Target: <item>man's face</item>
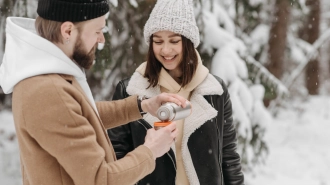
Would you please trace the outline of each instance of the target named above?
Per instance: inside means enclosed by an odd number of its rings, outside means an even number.
[[[101,16],[101,17],[87,21],[81,25],[78,30],[78,33],[74,48],[72,57],[78,65],[86,69],[90,69],[93,64],[93,62],[95,59],[95,53],[98,43],[104,43],[105,39],[102,31],[105,26],[105,16]]]
[[[81,67],[85,69],[90,69],[92,66],[95,59],[95,53],[97,45],[97,42],[90,51],[87,50],[83,43],[83,41],[79,33],[79,37],[78,37],[74,47],[73,56],[72,56],[74,60]]]

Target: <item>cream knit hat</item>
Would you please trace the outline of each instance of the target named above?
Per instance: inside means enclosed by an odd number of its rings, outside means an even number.
[[[199,32],[194,15],[193,8],[193,0],[158,0],[150,15],[150,16],[144,28],[144,36],[145,40],[148,45],[150,44],[150,36],[154,33],[160,31],[171,31],[178,34],[182,35],[191,40],[196,49],[200,42]]]

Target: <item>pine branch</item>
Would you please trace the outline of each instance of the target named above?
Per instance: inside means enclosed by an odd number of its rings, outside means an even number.
[[[278,96],[282,96],[288,94],[289,92],[285,85],[278,79],[265,68],[260,62],[256,61],[253,57],[248,55],[242,58],[246,61],[248,67],[252,69],[254,74],[255,74],[254,79],[255,80],[260,80],[261,83],[267,84],[274,88]]]
[[[284,83],[286,86],[286,87],[290,88],[294,83],[297,78],[304,70],[308,63],[317,57],[317,54],[319,49],[326,41],[330,39],[330,31],[329,29],[323,33],[312,45],[312,50],[309,51],[306,56],[306,59],[300,63],[297,68],[293,72]]]

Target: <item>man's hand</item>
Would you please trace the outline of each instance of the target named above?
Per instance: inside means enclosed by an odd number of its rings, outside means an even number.
[[[176,103],[178,105],[183,107],[184,109],[186,106],[186,99],[178,95],[169,93],[161,93],[161,94],[156,96],[142,101],[141,103],[141,107],[144,112],[149,112],[151,115],[156,116],[156,113],[158,109],[163,103],[170,102]]]
[[[155,129],[149,129],[145,138],[145,142],[144,145],[149,148],[152,152],[155,159],[162,156],[163,155],[167,152],[169,151],[171,146],[178,134],[178,130],[176,128],[176,124],[177,123],[173,122],[167,126],[156,131]]]

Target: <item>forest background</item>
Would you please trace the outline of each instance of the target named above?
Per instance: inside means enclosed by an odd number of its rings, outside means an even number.
[[[212,73],[222,78],[228,86],[234,111],[233,115],[238,133],[239,151],[242,158],[243,170],[253,172],[256,166],[264,165],[271,150],[265,138],[270,124],[275,124],[274,120],[278,115],[280,110],[293,107],[292,101],[304,101],[312,96],[329,96],[330,92],[330,51],[330,2],[326,0],[194,0],[195,15],[201,36],[201,44],[197,49],[201,55],[204,65],[208,67]],[[147,47],[143,37],[143,26],[157,0],[110,0],[110,12],[107,16],[107,27],[104,31],[106,41],[104,45],[99,45],[96,55],[96,61],[92,69],[87,72],[88,81],[91,87],[95,100],[111,100],[115,87],[119,80],[130,76],[134,71],[145,59]],[[6,38],[5,24],[7,16],[17,16],[35,18],[36,14],[37,0],[0,0],[0,64],[4,55]],[[6,156],[14,151],[19,152],[17,147],[7,151],[8,143],[16,143],[15,133],[0,123],[0,148],[3,152],[1,156]],[[11,111],[11,95],[5,95],[0,88],[0,112]],[[19,174],[19,168],[15,168],[13,174]],[[4,160],[1,164],[5,165]]]

